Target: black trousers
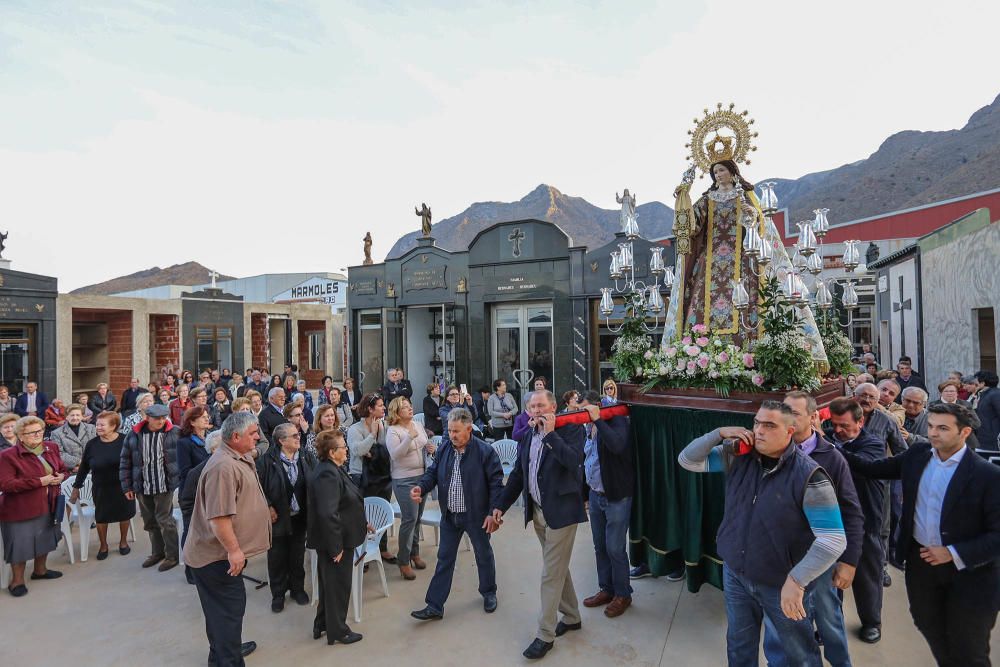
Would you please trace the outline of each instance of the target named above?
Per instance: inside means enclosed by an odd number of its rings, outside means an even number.
[[[911,614],[916,626],[924,636],[938,665],[942,667],[986,667],[990,665],[990,635],[997,618],[996,593],[1000,580],[1000,573],[993,567],[973,571],[957,569],[953,563],[934,566],[928,564],[919,557],[920,545],[913,541],[906,562],[905,579]]]
[[[304,591],[305,570],[304,565],[306,533],[306,522],[304,513],[300,513],[291,517],[291,534],[272,538],[272,545],[267,555],[268,574],[272,598],[283,598],[286,592],[297,592]]]
[[[351,631],[346,622],[352,584],[354,549],[345,549],[342,557],[339,563],[333,562],[331,553],[321,550],[317,550],[319,589],[315,594],[318,601],[317,612],[314,621],[314,630],[326,630],[329,643],[346,635]]]
[[[866,530],[863,540],[861,557],[858,563],[852,589],[854,596],[858,615],[863,627],[881,627],[881,614],[883,595],[882,575],[884,560],[884,551],[882,539],[878,527],[874,530]]]
[[[246,595],[243,578],[228,575],[229,564],[227,560],[221,560],[200,568],[192,568],[193,574],[206,622],[206,632],[209,644],[209,663],[221,667],[242,667],[245,663],[241,653],[241,638],[243,619],[246,606]]]

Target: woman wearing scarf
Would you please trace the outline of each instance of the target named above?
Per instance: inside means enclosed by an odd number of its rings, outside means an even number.
[[[28,591],[25,581],[26,561],[34,559],[31,580],[47,580],[62,577],[61,572],[47,569],[47,555],[56,548],[61,535],[60,526],[52,519],[66,471],[57,446],[53,443],[44,441],[44,420],[31,416],[20,418],[14,427],[18,445],[0,452],[0,525],[4,546],[4,560],[11,565],[12,575],[8,590],[15,597],[24,596]]]
[[[96,436],[95,426],[84,421],[84,407],[80,404],[71,404],[66,409],[66,423],[51,432],[50,438],[58,447],[64,464],[68,472],[75,473],[80,464],[86,443]]]
[[[268,575],[272,597],[271,610],[277,614],[284,609],[286,592],[298,605],[307,605],[310,599],[304,588],[305,573],[304,566],[307,520],[307,499],[306,480],[319,462],[313,454],[302,448],[297,426],[290,424],[280,424],[275,429],[273,436],[275,445],[258,458],[256,465],[261,486],[269,507],[272,526],[272,543],[268,553]]]

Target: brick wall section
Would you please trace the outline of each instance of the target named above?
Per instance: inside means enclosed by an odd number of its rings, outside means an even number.
[[[321,321],[299,320],[298,325],[298,358],[299,378],[306,380],[308,389],[318,389],[321,385],[323,376],[326,375],[325,369],[309,370],[309,351],[308,334],[318,331],[323,332],[327,326]]]
[[[154,348],[154,367],[150,370],[155,382],[160,383],[160,369],[171,364],[176,369],[180,368],[180,341],[179,318],[175,315],[152,315],[151,319],[152,323],[151,342]],[[147,380],[140,377],[140,381]]]
[[[108,361],[109,383],[112,391],[118,398],[128,386],[132,376],[133,368],[132,311],[121,311],[116,313],[107,315],[108,335]]]
[[[251,359],[250,366],[257,368],[263,368],[268,367],[269,339],[267,315],[264,313],[251,313]]]

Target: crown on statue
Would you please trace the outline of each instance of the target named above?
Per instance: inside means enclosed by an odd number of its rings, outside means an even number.
[[[684,146],[690,151],[688,158],[695,163],[703,175],[707,173],[713,163],[723,160],[732,160],[738,163],[751,164],[747,154],[758,149],[752,142],[759,134],[750,127],[755,123],[747,111],[735,112],[735,104],[731,103],[725,109],[720,101],[716,106],[716,110],[711,112],[706,107],[703,119],[694,118],[694,128],[688,131],[690,142]],[[727,134],[721,134],[719,130],[726,130]]]
[[[733,138],[721,136],[717,132],[714,137],[705,144],[705,148],[707,155],[711,162],[718,162],[724,160],[732,160],[734,156],[733,145]]]

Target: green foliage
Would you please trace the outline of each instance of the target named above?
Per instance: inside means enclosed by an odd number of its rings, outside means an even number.
[[[832,374],[845,375],[856,371],[851,359],[853,352],[853,347],[849,339],[838,326],[836,314],[824,313],[818,317],[817,323],[822,339],[830,368]]]
[[[625,307],[626,311],[622,329],[612,347],[616,381],[622,382],[632,382],[640,377],[645,352],[650,349],[652,342],[643,325],[644,321],[644,314],[637,304],[642,297],[634,292],[626,296]]]
[[[768,387],[787,390],[794,388],[809,390],[816,388],[821,384],[801,327],[801,319],[796,308],[785,301],[776,277],[770,276],[764,282],[760,289],[761,305],[760,312],[765,332],[757,341],[754,348],[757,366],[765,378]]]

